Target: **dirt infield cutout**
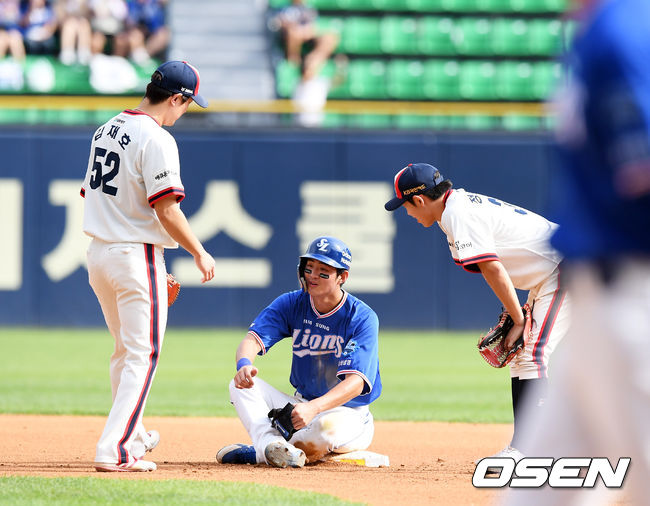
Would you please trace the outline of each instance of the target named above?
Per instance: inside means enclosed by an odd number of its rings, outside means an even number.
[[[370,450],[390,456],[390,468],[367,468],[343,463],[323,462],[300,469],[278,469],[265,466],[219,465],[214,458],[217,450],[226,444],[250,441],[239,420],[232,418],[189,418],[145,417],[145,427],[161,431],[161,442],[150,458],[158,464],[158,471],[151,473],[96,473],[93,468],[94,446],[103,428],[104,417],[17,415],[0,415],[0,476],[23,475],[58,477],[95,476],[110,479],[177,479],[251,482],[330,494],[347,500],[363,502],[373,505],[487,505],[493,503],[499,493],[492,490],[475,489],[471,482],[475,459],[497,452],[510,436],[511,425],[463,424],[430,422],[376,422],[375,438]]]

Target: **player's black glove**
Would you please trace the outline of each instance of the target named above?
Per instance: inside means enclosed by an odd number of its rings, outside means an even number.
[[[268,416],[271,420],[272,426],[278,430],[285,440],[289,441],[296,430],[291,419],[292,412],[294,408],[294,404],[288,403],[282,408],[276,408],[269,411]]]

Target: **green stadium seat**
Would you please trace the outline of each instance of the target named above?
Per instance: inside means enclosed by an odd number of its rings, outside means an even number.
[[[504,100],[536,100],[534,84],[535,78],[534,71],[534,65],[528,62],[514,62],[510,61],[501,63],[497,65],[497,93],[499,97]]]
[[[424,68],[422,61],[412,60],[393,60],[388,63],[386,75],[386,85],[388,97],[403,100],[417,100],[425,98],[423,86]]]
[[[517,114],[508,114],[502,117],[501,122],[502,128],[512,131],[535,130],[542,128],[542,122],[540,118],[536,116]]]
[[[411,17],[385,16],[380,23],[380,43],[382,52],[389,54],[415,54],[418,52],[417,39],[417,23],[415,18]]]
[[[454,60],[429,60],[424,63],[423,91],[426,98],[433,100],[457,100],[461,98],[460,91],[460,66],[458,62]]]
[[[336,10],[340,9],[339,2],[338,0],[308,0],[306,2],[309,6],[319,10]]]
[[[423,17],[418,21],[417,36],[417,49],[421,54],[430,55],[451,55],[455,54],[456,50],[454,39],[454,20],[450,17]]]
[[[492,49],[495,55],[511,56],[522,55],[527,55],[529,51],[530,38],[529,31],[529,22],[524,19],[519,19],[499,18],[494,22],[492,33]]]
[[[351,61],[348,67],[348,75],[350,95],[354,98],[365,99],[382,99],[387,98],[385,78],[386,71],[385,62],[378,60],[358,60],[356,61]]]
[[[472,12],[477,11],[477,4],[478,0],[441,0],[441,7],[443,11],[458,13]]]
[[[341,51],[345,53],[360,54],[379,54],[381,50],[380,41],[380,24],[378,19],[353,16],[345,20],[340,44]]]
[[[443,10],[443,2],[446,0],[403,0],[403,4],[406,8],[408,10],[419,12],[438,12]]]
[[[431,128],[431,117],[427,115],[409,114],[400,114],[395,116],[395,127],[399,129],[427,129]]]
[[[563,30],[562,21],[555,19],[548,20],[546,19],[535,19],[529,22],[529,33],[528,48],[530,55],[549,56],[555,55],[561,52],[563,48]]]
[[[476,0],[476,8],[478,12],[487,13],[508,13],[510,10],[510,0]]]
[[[533,13],[559,13],[564,12],[568,9],[570,0],[510,0],[510,8],[512,12]]]
[[[282,60],[276,67],[276,91],[278,95],[283,98],[287,98],[292,96],[295,88],[300,80],[301,74],[299,66],[286,60]]]
[[[349,86],[349,74],[347,65],[338,69],[334,62],[330,60],[324,66],[320,73],[320,75],[327,77],[331,79],[331,87],[328,93],[328,98],[333,99],[347,99],[351,97]]]
[[[340,35],[342,33],[344,25],[344,19],[340,17],[319,16],[316,21],[316,27],[319,32],[334,32]]]
[[[269,7],[273,9],[276,9],[284,7],[290,4],[292,2],[289,0],[269,0]],[[311,5],[313,0],[309,0],[309,5]]]
[[[19,124],[24,122],[25,114],[24,110],[16,109],[10,109],[0,108],[0,124]]]
[[[542,101],[551,98],[562,78],[562,68],[560,63],[554,62],[547,61],[535,63],[533,69],[533,95],[534,99]]]
[[[376,0],[337,0],[338,7],[339,9],[356,11],[371,10],[376,9]]]
[[[356,115],[351,115],[348,120],[348,127],[352,128],[375,129],[389,129],[392,125],[392,116],[385,114],[360,114]]]
[[[373,0],[373,2],[375,9],[383,11],[398,11],[411,10],[407,7],[405,7],[405,0]]]
[[[79,125],[95,123],[93,120],[92,113],[85,110],[71,109],[63,109],[58,111],[52,111],[53,114],[45,118],[45,122],[55,124],[75,125]],[[112,114],[111,118],[116,114]],[[104,122],[109,119],[108,117]]]
[[[323,118],[323,122],[320,126],[324,128],[335,128],[333,129],[343,128],[346,126],[347,120],[346,115],[342,114],[334,113],[326,113]]]
[[[489,55],[492,51],[492,23],[490,19],[486,18],[473,18],[462,18],[455,23],[455,29],[454,38],[458,54],[463,55]]]
[[[499,126],[499,121],[496,117],[478,113],[470,114],[463,117],[464,128],[470,130],[493,130]]]
[[[459,84],[461,97],[468,100],[494,100],[497,98],[496,81],[496,67],[494,63],[489,61],[467,61],[461,63],[460,70],[460,82]]]

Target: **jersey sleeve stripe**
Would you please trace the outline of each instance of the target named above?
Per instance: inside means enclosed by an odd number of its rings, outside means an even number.
[[[267,351],[260,337],[256,332],[249,330],[247,334],[250,335],[256,339],[261,348],[262,353],[260,354],[265,355]]]
[[[461,260],[454,258],[454,262],[460,267],[469,272],[476,273],[480,273],[480,268],[476,264],[482,262],[495,260],[498,261],[499,259],[497,255],[490,253],[468,258],[468,259]]]
[[[85,188],[82,187],[80,190],[80,196],[84,198],[85,198]]]
[[[345,375],[351,374],[355,374],[361,377],[365,385],[361,394],[359,395],[366,395],[372,392],[373,385],[365,375],[361,372],[357,370],[341,370],[337,372],[337,376],[340,380],[344,380]]]
[[[498,256],[494,253],[487,253],[467,258],[462,260],[458,259],[453,260],[458,264],[463,265],[467,265],[486,261],[495,260],[499,260]]]
[[[148,198],[148,202],[152,208],[156,202],[170,195],[177,195],[177,203],[183,200],[185,196],[184,189],[180,188],[176,188],[172,187],[173,188],[168,188],[157,193]]]

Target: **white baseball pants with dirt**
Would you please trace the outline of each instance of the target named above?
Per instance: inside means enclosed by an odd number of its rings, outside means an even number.
[[[110,373],[113,402],[105,427],[96,448],[95,462],[125,464],[141,458],[145,452],[146,432],[142,424],[142,416],[155,374],[163,341],[167,319],[167,302],[166,271],[162,248],[151,244],[131,243],[108,243],[95,238],[91,243],[87,252],[89,281],[99,301],[108,328],[115,341],[115,349],[110,361]]]
[[[305,427],[294,434],[289,443],[304,451],[309,462],[316,461],[329,453],[344,453],[369,448],[374,434],[374,420],[367,406],[353,408],[344,406],[340,406],[319,414]],[[258,463],[266,463],[264,452],[267,445],[273,442],[284,440],[277,430],[272,427],[268,414],[271,409],[284,407],[288,402],[296,404],[308,401],[297,394],[293,396],[283,393],[256,376],[253,387],[246,389],[237,389],[231,379],[229,387],[231,401],[250,437],[256,452]]]
[[[528,379],[547,378],[548,374],[549,359],[554,350],[568,331],[570,319],[570,297],[564,289],[560,288],[560,272],[557,268],[550,277],[529,291],[527,302],[531,307],[533,323],[531,337],[527,338],[523,351],[516,356],[510,364],[510,374],[512,378]]]

